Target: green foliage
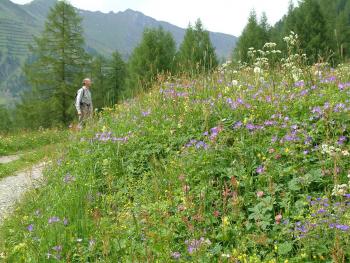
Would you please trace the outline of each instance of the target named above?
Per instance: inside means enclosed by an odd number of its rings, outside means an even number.
[[[349,193],[349,104],[348,96],[350,75],[349,65],[343,65],[335,69],[326,64],[310,66],[299,64],[299,53],[292,53],[292,43],[297,42],[294,34],[288,40],[289,54],[278,54],[277,62],[271,49],[265,50],[266,57],[253,57],[255,67],[241,65],[233,72],[231,67],[223,67],[211,74],[201,75],[195,79],[187,78],[169,78],[158,83],[143,96],[120,103],[114,108],[100,112],[94,126],[78,134],[58,160],[46,171],[47,185],[27,195],[26,200],[1,227],[0,256],[5,262],[58,260],[64,262],[171,262],[177,260],[181,262],[342,262],[350,259]],[[272,67],[271,63],[280,63]]]
[[[23,131],[6,135],[0,135],[0,156],[13,154],[22,151],[26,151],[31,150],[45,146],[45,145],[62,143],[67,140],[69,132],[55,129],[45,130],[40,130],[28,132],[29,131]]]
[[[33,148],[26,149],[26,152],[16,153],[19,154],[19,159],[13,161],[6,164],[0,164],[0,179],[13,175],[17,172],[22,171],[27,168],[29,168],[33,165],[37,164],[40,162],[48,161],[51,159],[56,158],[61,149],[66,141],[66,139],[63,135],[60,142],[56,144],[50,144],[52,142],[46,142],[49,144],[47,145],[41,147],[37,145],[32,145]]]
[[[29,107],[32,118],[22,117],[25,123],[29,128],[33,125],[48,127],[55,124],[62,124],[66,125],[72,120],[73,114],[73,103],[76,91],[81,84],[84,66],[88,63],[88,58],[83,48],[84,41],[82,36],[81,19],[71,5],[64,1],[59,1],[49,14],[45,25],[45,29],[40,37],[35,38],[35,45],[30,48],[35,57],[34,62],[25,66],[25,72],[28,82],[32,87],[32,91],[24,96],[22,104],[19,107],[19,114],[27,114]]]
[[[173,71],[174,61],[176,50],[176,44],[170,32],[166,32],[160,27],[157,29],[145,29],[142,39],[138,46],[134,49],[129,62],[129,72],[130,74],[128,86],[129,90],[142,89],[148,89],[154,80],[155,81],[158,74],[168,73]]]
[[[350,2],[341,0],[301,0],[296,8],[291,2],[287,14],[271,28],[265,23],[264,27],[262,22],[258,25],[255,13],[251,14],[247,25],[241,36],[237,46],[234,52],[234,57],[237,61],[240,59],[245,62],[248,60],[247,51],[251,46],[257,49],[261,49],[265,42],[272,42],[277,43],[279,49],[283,51],[287,51],[286,47],[283,43],[283,37],[288,36],[292,31],[299,35],[300,47],[308,56],[309,63],[328,61],[334,65],[340,62],[343,62],[349,59],[350,55]],[[265,30],[261,31],[261,27],[267,29],[268,35]],[[265,31],[265,35],[260,33]]]
[[[94,107],[100,109],[104,107],[109,107],[115,105],[122,95],[125,88],[125,82],[127,75],[127,69],[126,64],[123,60],[119,52],[115,51],[110,59],[107,59],[101,56],[94,57],[90,65],[91,74],[91,78],[93,81],[93,97]]]
[[[187,28],[184,39],[180,47],[177,57],[178,57],[177,61],[179,69],[185,72],[205,72],[210,70],[216,67],[218,63],[217,57],[215,53],[215,49],[210,41],[209,32],[204,29],[202,23],[200,19],[198,19],[193,28],[190,24],[188,28]]]
[[[269,42],[269,26],[267,22],[267,18],[265,14],[261,17],[260,23],[258,22],[256,12],[252,11],[249,17],[248,22],[241,35],[238,41],[233,55],[233,59],[237,61],[238,60],[245,62],[249,61],[248,60],[248,52],[249,48],[262,49],[265,43]]]
[[[0,131],[3,132],[9,132],[11,130],[12,126],[12,119],[11,121],[9,110],[3,106],[0,105]]]
[[[107,73],[106,71],[107,84],[110,88],[111,89],[106,92],[104,92],[105,96],[105,105],[113,106],[115,104],[119,101],[120,101],[122,94],[123,90],[125,90],[125,85],[127,74],[127,67],[125,63],[122,58],[120,53],[116,51],[112,54],[112,58],[110,60],[108,64]]]

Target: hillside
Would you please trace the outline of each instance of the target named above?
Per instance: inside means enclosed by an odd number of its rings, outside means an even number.
[[[10,100],[13,96],[17,97],[25,86],[24,80],[21,71],[21,67],[28,55],[28,46],[33,40],[32,36],[38,35],[43,28],[46,17],[50,9],[56,2],[56,0],[37,0],[25,5],[18,5],[13,3],[8,0],[1,0],[0,6],[0,104],[3,104],[5,100]],[[86,44],[86,49],[93,53],[99,53],[108,57],[116,48],[126,60],[142,37],[142,33],[145,27],[155,27],[162,26],[173,34],[178,45],[181,43],[186,30],[165,22],[158,21],[139,12],[128,9],[125,12],[111,13],[92,12],[83,10],[79,10],[79,14],[83,17],[83,27],[85,32]],[[236,37],[224,34],[211,32],[210,35],[219,57],[228,57],[232,51],[236,41]]]
[[[334,69],[325,64],[309,66],[300,63],[299,55],[291,52],[295,48],[292,43],[288,55],[281,55],[271,46],[266,48],[264,54],[254,58],[254,64],[234,69],[227,64],[211,75],[199,76],[195,79],[173,79],[157,83],[150,92],[100,113],[89,127],[81,133],[71,133],[69,149],[46,171],[46,186],[27,195],[26,200],[0,230],[0,257],[9,262],[39,262],[46,260],[65,262],[257,262],[350,262],[349,147],[350,104],[348,98],[350,86],[350,70],[347,64]],[[295,44],[296,35],[290,35],[287,40]],[[275,61],[286,61],[277,65]]]

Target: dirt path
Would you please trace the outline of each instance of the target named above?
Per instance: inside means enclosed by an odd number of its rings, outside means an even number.
[[[13,155],[9,156],[6,156],[0,157],[0,164],[4,164],[9,163],[13,161],[18,160],[20,157],[20,155]]]
[[[36,165],[31,168],[21,172],[16,173],[14,176],[10,176],[0,180],[0,224],[5,216],[11,212],[11,208],[15,205],[16,202],[20,200],[23,194],[29,189],[34,187],[38,187],[42,181],[42,176],[43,178],[42,172],[46,163],[41,163]]]

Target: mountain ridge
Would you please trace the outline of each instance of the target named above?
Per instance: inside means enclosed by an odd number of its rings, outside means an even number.
[[[29,54],[28,45],[33,43],[33,36],[38,36],[44,28],[45,22],[50,9],[58,0],[35,0],[26,4],[16,4],[9,0],[0,0],[0,104],[9,104],[14,98],[18,99],[19,95],[27,88],[21,68]],[[129,8],[123,11],[115,12],[111,11],[107,13],[99,11],[89,11],[76,8],[77,12],[82,18],[82,22],[87,51],[96,52],[107,57],[117,50],[121,53],[124,59],[128,58],[141,39],[143,31],[147,27],[153,28],[161,26],[166,30],[171,32],[178,46],[182,41],[186,30],[182,28],[165,21],[159,21],[138,11],[133,10]],[[213,44],[216,49],[218,57],[222,59],[229,57],[235,45],[237,38],[231,35],[215,32],[209,32]]]

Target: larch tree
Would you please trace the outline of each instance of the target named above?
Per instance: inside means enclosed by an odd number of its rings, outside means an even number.
[[[65,1],[59,1],[50,11],[46,21],[44,30],[40,36],[34,38],[34,43],[30,48],[34,60],[31,64],[26,64],[24,69],[27,80],[32,88],[32,94],[25,97],[21,106],[23,112],[29,107],[32,111],[33,117],[37,116],[38,125],[47,126],[62,124],[66,125],[71,121],[73,114],[73,104],[76,92],[81,85],[85,66],[88,62],[89,58],[84,49],[84,41],[81,20],[74,7]],[[32,107],[34,103],[37,107]]]

